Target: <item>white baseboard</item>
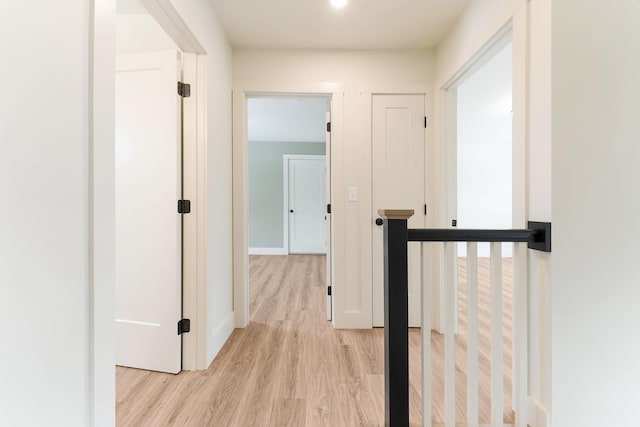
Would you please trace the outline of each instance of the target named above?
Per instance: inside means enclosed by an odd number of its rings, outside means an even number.
[[[283,248],[249,248],[249,255],[288,255],[287,251]]]
[[[210,366],[212,362],[228,339],[233,331],[235,326],[234,317],[234,312],[230,312],[227,316],[215,330],[208,336],[207,351],[207,366]]]
[[[529,395],[528,402],[529,407],[528,409],[529,419],[528,424],[532,427],[551,427],[550,415],[546,409],[536,400]]]

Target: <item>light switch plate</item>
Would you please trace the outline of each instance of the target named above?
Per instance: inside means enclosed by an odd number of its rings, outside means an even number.
[[[348,187],[348,201],[352,202],[356,202],[358,198],[358,196],[357,187]]]

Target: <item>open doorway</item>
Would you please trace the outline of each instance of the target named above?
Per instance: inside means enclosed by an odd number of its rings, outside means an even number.
[[[182,217],[174,208],[177,200],[182,200],[182,99],[176,91],[176,81],[182,81],[182,64],[181,53],[171,39],[139,3],[130,0],[120,3],[117,16],[115,135],[116,158],[115,163],[115,255],[116,298],[115,303],[116,365],[177,374],[182,368],[182,339],[176,332],[176,326],[182,317]],[[148,304],[149,298],[154,298],[155,304]]]
[[[513,85],[519,78],[513,59],[513,35],[510,25],[496,35],[444,88],[445,104],[444,116],[448,157],[447,191],[448,195],[447,219],[450,226],[468,229],[509,229],[521,227],[522,198],[521,175],[524,166],[519,155],[522,142],[513,106],[519,89]],[[440,295],[444,295],[443,285],[454,289],[449,295],[449,305],[441,311],[450,310],[449,322],[454,339],[461,342],[470,360],[478,360],[477,371],[470,363],[459,370],[471,380],[468,387],[474,397],[469,401],[471,418],[480,422],[489,422],[489,418],[481,413],[491,414],[493,422],[514,422],[519,406],[516,388],[521,378],[515,366],[523,355],[511,344],[515,341],[513,331],[518,329],[514,308],[516,303],[514,295],[518,292],[513,286],[513,244],[481,243],[449,245],[442,251],[447,270],[440,286]],[[486,360],[473,354],[477,353],[491,355]],[[488,344],[499,342],[504,345]]]
[[[258,265],[269,270],[269,263],[276,265],[281,261],[268,257],[281,256],[298,256],[306,261],[316,258],[322,258],[322,262],[314,261],[308,265],[326,265],[322,274],[327,276],[327,319],[331,319],[330,279],[331,275],[331,221],[329,204],[331,199],[330,168],[330,116],[331,98],[326,96],[257,96],[247,98],[248,191],[248,227],[250,315],[260,298],[252,293],[259,293],[259,287],[251,270]]]
[[[202,189],[206,176],[200,171],[205,138],[200,120],[204,113],[198,106],[198,100],[203,100],[203,90],[197,79],[204,71],[201,53],[203,49],[188,30],[167,24],[175,11],[144,0],[118,0],[116,20],[116,91],[115,191],[116,299],[115,303],[116,361],[117,365],[175,373],[183,369],[204,369],[202,346],[206,315],[204,299],[196,297],[204,283],[195,277],[205,269],[197,239],[206,207],[206,196]]]
[[[490,59],[461,82],[456,89],[457,98],[456,149],[456,226],[461,228],[490,229],[507,229],[513,227],[512,212],[513,171],[512,159],[512,44],[509,40]],[[479,243],[478,248],[478,257],[489,257],[489,243]],[[510,257],[512,252],[512,244],[503,244],[503,257]],[[458,248],[458,256],[462,257],[466,256],[466,244],[460,244]]]

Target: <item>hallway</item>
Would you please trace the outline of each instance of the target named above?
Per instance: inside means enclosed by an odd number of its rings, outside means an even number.
[[[334,330],[325,318],[325,256],[300,255],[296,256],[250,256],[251,322],[247,329],[236,329],[208,370],[174,375],[117,367],[117,422],[119,426],[163,425],[197,426],[375,426],[384,424],[383,329],[363,330]],[[488,298],[488,262],[481,258],[479,267],[480,299],[480,422],[488,422],[490,410],[488,406],[488,341],[481,338],[488,334],[488,312],[481,306]],[[421,425],[420,382],[420,336],[418,329],[410,331],[411,379],[411,425]],[[442,421],[442,336],[433,332],[433,374],[435,403],[433,408],[434,422]],[[456,337],[457,379],[458,400],[463,408],[466,399],[464,370],[466,361],[464,336]],[[513,422],[510,401],[510,339],[505,338],[505,422]],[[505,336],[510,324],[510,309],[505,303]],[[460,288],[464,290],[464,263],[460,263]],[[505,279],[510,276],[510,260],[504,260]],[[464,419],[464,409],[458,409],[458,422]],[[460,310],[464,310],[464,294],[460,293]],[[464,316],[460,316],[460,332],[464,332]],[[510,290],[505,282],[504,295],[510,298]]]

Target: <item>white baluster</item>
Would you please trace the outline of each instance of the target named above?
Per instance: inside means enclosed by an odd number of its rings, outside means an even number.
[[[445,326],[444,330],[445,334],[444,340],[445,348],[445,373],[444,377],[445,427],[455,426],[455,352],[456,306],[456,286],[455,286],[457,274],[456,263],[456,244],[452,242],[446,242],[444,245],[444,274],[445,284],[444,288],[445,304]]]
[[[477,256],[478,246],[476,242],[468,242],[467,245],[467,423],[475,426],[478,422],[478,309],[478,263]]]
[[[492,242],[490,246],[491,258],[491,270],[490,274],[491,278],[491,421],[493,425],[503,425],[504,392],[503,379],[503,343],[502,300],[502,262],[501,243],[496,242]]]
[[[514,401],[513,405],[515,413],[515,427],[526,427],[528,418],[527,409],[528,367],[528,355],[527,351],[528,335],[528,308],[527,276],[528,272],[527,261],[527,243],[515,243],[513,250],[513,293],[514,297],[513,306],[513,369]]]
[[[429,252],[425,243],[420,243],[420,257],[422,261],[422,287],[421,322],[422,358],[422,398],[423,420],[423,426],[427,427],[431,427],[432,423],[431,404],[431,354],[432,350],[431,345],[431,313],[432,309],[431,276],[430,277],[431,269],[424,267],[429,265]]]

